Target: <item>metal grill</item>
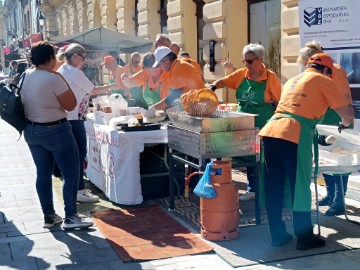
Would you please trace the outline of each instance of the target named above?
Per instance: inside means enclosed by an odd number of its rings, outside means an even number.
[[[184,111],[180,112],[170,112],[168,113],[170,120],[174,126],[183,127],[181,128],[187,129],[198,132],[217,132],[234,131],[254,129],[254,119],[255,115],[251,114],[236,112],[224,111],[218,110],[213,113],[211,117],[197,117],[191,116]]]
[[[229,157],[240,156],[257,155],[257,147],[259,140],[257,135],[259,130],[257,129],[253,129],[237,131],[215,132],[199,132],[172,125],[168,125],[168,143],[171,148],[185,154],[202,160],[219,157]]]

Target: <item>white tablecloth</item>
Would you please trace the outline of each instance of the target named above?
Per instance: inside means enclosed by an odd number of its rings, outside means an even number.
[[[141,189],[140,174],[140,153],[144,151],[144,144],[167,143],[167,128],[163,126],[160,130],[132,132],[124,132],[116,130],[108,126],[95,124],[93,121],[85,121],[85,125],[87,136],[88,158],[88,165],[86,170],[86,174],[90,181],[103,191],[106,196],[112,201],[120,204],[131,205],[141,204],[143,200]]]

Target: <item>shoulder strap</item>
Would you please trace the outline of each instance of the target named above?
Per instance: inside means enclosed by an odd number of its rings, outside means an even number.
[[[20,78],[19,82],[20,84],[18,88],[18,93],[19,95],[22,88],[23,83],[25,78],[26,72],[23,72],[23,73]]]

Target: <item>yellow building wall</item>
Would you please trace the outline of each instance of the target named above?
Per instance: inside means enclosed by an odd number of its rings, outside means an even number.
[[[169,33],[169,38],[170,38],[172,42],[174,42],[178,43],[180,47],[182,47],[184,43],[184,38],[183,34],[185,31],[185,25],[184,25],[186,18],[184,18],[184,1],[182,0],[175,0],[171,1],[168,1],[167,10],[168,19],[167,24],[167,29]]]
[[[281,5],[281,79],[282,83],[286,82],[290,78],[300,73],[300,68],[296,61],[300,47],[299,25],[298,4],[298,0],[282,0]]]
[[[197,43],[199,42],[197,39],[197,27],[196,29],[197,22],[196,13],[195,15],[196,9],[196,4],[192,1],[185,1],[184,4],[184,17],[185,21],[184,23],[183,38],[182,51],[184,51],[188,52],[192,59],[196,60],[198,57]]]
[[[204,77],[206,82],[210,83],[226,75],[226,70],[222,67],[221,62],[229,58],[237,67],[241,67],[243,65],[240,61],[243,47],[248,43],[248,4],[246,0],[207,0],[203,10],[203,16],[206,23],[203,34],[205,43],[204,55],[203,58],[207,63],[204,67]],[[220,99],[226,102],[236,102],[235,91],[225,88],[224,89],[216,91]],[[214,40],[217,42],[215,48],[215,56],[216,64],[214,73],[209,71],[209,41]]]

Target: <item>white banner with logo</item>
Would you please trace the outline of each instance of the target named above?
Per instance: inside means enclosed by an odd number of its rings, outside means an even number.
[[[323,48],[333,59],[337,63],[341,65],[347,73],[349,81],[351,87],[360,87],[360,13],[360,1],[356,0],[299,0],[299,25],[301,48],[308,42],[314,40],[320,41]]]

